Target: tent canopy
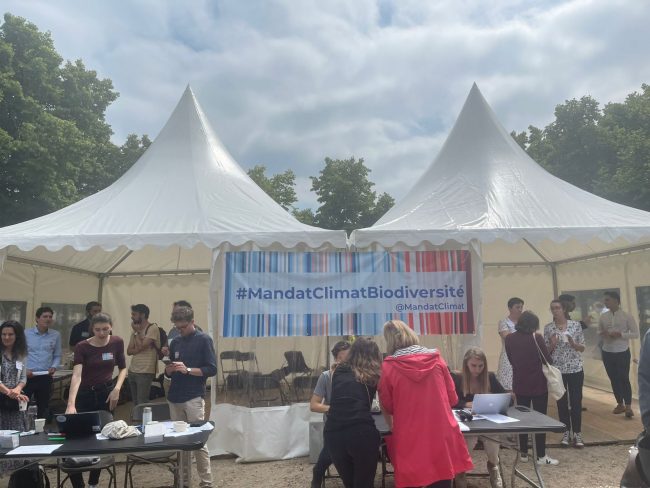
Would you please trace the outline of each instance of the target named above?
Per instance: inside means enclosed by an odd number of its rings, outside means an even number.
[[[0,229],[0,249],[5,249],[10,260],[42,263],[95,273],[120,273],[209,269],[211,250],[225,243],[235,247],[250,244],[261,247],[293,248],[297,246],[315,249],[325,247],[346,248],[346,235],[344,231],[323,230],[300,223],[253,182],[227,151],[216,136],[188,85],[170,118],[156,139],[139,160],[118,180],[106,189],[60,210],[32,220]]]
[[[411,247],[426,243],[440,245],[449,241],[465,244],[475,240],[482,243],[483,263],[556,263],[637,246],[642,247],[650,244],[650,213],[608,201],[578,188],[550,174],[530,158],[502,126],[474,83],[455,125],[440,152],[412,189],[372,227],[354,231],[351,239],[358,249],[378,244],[384,247],[392,247],[400,243]]]

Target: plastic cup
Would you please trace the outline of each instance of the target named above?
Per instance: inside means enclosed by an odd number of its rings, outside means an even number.
[[[187,429],[188,425],[186,422],[182,421],[175,421],[173,425],[175,433],[176,432],[185,432]]]
[[[42,418],[39,418],[35,419],[35,432],[38,433],[43,432],[46,420],[47,419]]]

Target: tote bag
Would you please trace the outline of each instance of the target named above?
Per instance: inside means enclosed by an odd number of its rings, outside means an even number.
[[[558,368],[547,363],[547,362],[539,347],[534,332],[532,337],[538,351],[538,353],[542,363],[542,371],[547,381],[547,387],[549,396],[556,401],[562,398],[566,392],[563,382],[561,373]]]

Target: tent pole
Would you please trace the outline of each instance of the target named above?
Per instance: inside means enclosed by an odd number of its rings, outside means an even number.
[[[99,278],[98,288],[97,299],[98,302],[102,303],[102,297],[103,293],[104,281],[105,276],[102,273]]]
[[[559,296],[558,289],[557,268],[555,263],[551,263],[549,264],[551,271],[552,277],[553,297],[556,298]]]

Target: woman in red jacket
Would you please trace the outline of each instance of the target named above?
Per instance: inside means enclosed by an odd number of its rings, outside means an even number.
[[[451,488],[453,479],[457,473],[469,472],[473,467],[467,447],[451,409],[458,401],[453,381],[446,364],[437,350],[422,347],[416,334],[403,321],[393,320],[384,324],[384,336],[389,356],[383,362],[379,390],[379,398],[388,423],[392,430],[392,438],[390,444],[390,457],[395,470],[395,483],[397,487],[420,487]]]

